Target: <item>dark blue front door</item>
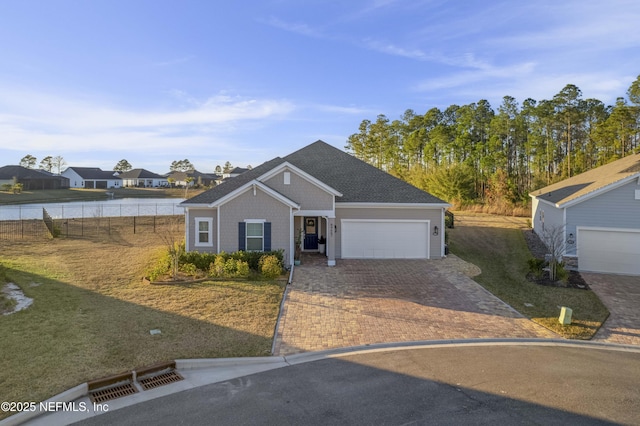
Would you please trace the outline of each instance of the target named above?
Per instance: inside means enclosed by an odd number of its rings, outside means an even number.
[[[318,221],[317,217],[304,217],[304,227],[305,231],[304,248],[306,250],[318,250]]]

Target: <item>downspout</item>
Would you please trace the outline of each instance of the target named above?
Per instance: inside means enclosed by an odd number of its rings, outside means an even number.
[[[446,235],[445,218],[446,208],[442,207],[441,222],[441,228],[442,232],[441,239],[441,257],[445,257],[445,233]]]

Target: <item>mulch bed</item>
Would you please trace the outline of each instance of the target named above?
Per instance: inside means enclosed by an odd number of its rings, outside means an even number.
[[[553,281],[549,279],[549,272],[545,270],[540,278],[536,278],[533,273],[527,274],[527,279],[530,281],[540,285],[556,287],[571,288],[586,290],[589,290],[588,284],[587,284],[578,271],[568,271],[568,278],[566,282],[560,281]]]
[[[549,272],[545,270],[540,278],[537,278],[532,272],[527,275],[528,280],[537,284],[548,286],[569,288],[584,289],[588,290],[589,288],[587,284],[578,271],[572,270],[568,270],[568,278],[566,282],[558,281],[553,281],[549,279]],[[537,234],[534,233],[532,229],[523,230],[523,234],[528,247],[533,257],[540,259],[544,259],[545,255],[548,251],[545,245]]]

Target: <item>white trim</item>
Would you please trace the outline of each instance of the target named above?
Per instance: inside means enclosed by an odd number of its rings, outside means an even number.
[[[588,230],[597,231],[605,231],[610,232],[608,231],[617,232],[625,232],[640,233],[640,229],[636,228],[625,228],[605,227],[601,227],[581,226],[577,226],[575,231],[584,230],[590,231]]]
[[[220,222],[221,210],[220,208],[216,208],[217,225],[216,232],[216,241],[217,239],[216,252],[219,254],[221,252],[220,243],[221,234],[220,229]]]
[[[441,237],[440,241],[441,249],[441,257],[445,257],[445,234],[446,230],[445,223],[445,218],[446,208],[442,208],[441,221],[441,226],[440,231]]]
[[[292,207],[290,207],[290,232],[289,255],[289,259],[290,265],[294,265],[295,242],[295,229],[294,224],[295,226],[295,221]]]
[[[332,218],[335,218],[335,211],[327,210],[297,210],[294,214],[294,216],[320,216]]]
[[[190,233],[190,214],[189,209],[190,208],[186,207],[184,208],[185,214],[185,245],[186,251],[189,251],[190,247],[190,241],[189,237]]]
[[[257,180],[261,181],[265,181],[276,175],[281,171],[288,168],[293,171],[301,177],[335,196],[342,196],[343,194],[321,181],[310,175],[301,169],[297,167],[286,161],[283,162],[269,171],[258,177]]]
[[[335,208],[404,208],[402,209],[410,208],[437,209],[448,208],[452,205],[445,203],[386,203],[344,202],[335,203]]]
[[[274,190],[258,180],[252,180],[239,188],[220,198],[208,206],[211,207],[218,207],[240,196],[246,192],[257,187],[259,188],[272,197],[291,207],[300,208],[300,205]]]
[[[574,199],[564,202],[550,203],[559,208],[567,208],[583,202],[612,190],[616,189],[627,184],[635,179],[640,179],[640,175],[634,174],[635,175],[628,176],[615,182],[610,183],[604,186],[582,195]],[[549,192],[544,192],[546,193],[538,195],[528,194],[532,197],[536,197],[541,201],[545,201],[541,197],[542,197]],[[559,190],[563,188],[557,189]]]
[[[213,247],[213,217],[194,217],[194,232],[195,236],[194,247]],[[207,232],[208,242],[206,243],[201,243],[199,237],[200,234],[199,225],[202,221],[208,223],[208,228]]]
[[[264,251],[264,242],[265,238],[264,225],[266,221],[265,219],[245,219],[244,222],[246,224],[255,224],[257,223],[262,225],[262,235],[258,237],[259,236],[249,236],[247,228],[245,228],[245,249],[247,252],[252,251]],[[255,239],[261,238],[261,250],[250,250],[248,247],[248,238]]]
[[[640,190],[635,190],[635,200],[640,200]],[[640,179],[639,180],[640,182]]]

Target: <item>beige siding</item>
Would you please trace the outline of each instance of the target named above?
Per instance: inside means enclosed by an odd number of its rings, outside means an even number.
[[[327,192],[323,189],[303,178],[291,170],[286,169],[264,182],[268,186],[274,189],[300,205],[302,210],[333,210],[333,195]],[[290,184],[284,185],[284,172],[290,172]]]
[[[227,252],[233,252],[239,250],[238,235],[238,223],[248,219],[263,219],[272,224],[271,237],[273,250],[284,249],[286,262],[289,258],[290,237],[290,207],[258,188],[257,188],[254,196],[253,188],[250,189],[219,207],[220,221],[220,250]]]
[[[335,248],[336,258],[341,258],[340,234],[341,230],[341,219],[387,219],[408,220],[412,219],[423,220],[429,220],[431,228],[437,225],[440,231],[439,236],[434,236],[431,231],[429,235],[430,259],[437,259],[441,257],[442,249],[441,242],[443,229],[441,224],[443,212],[440,208],[435,209],[417,208],[339,208],[339,203],[336,207],[336,217],[335,224],[337,228],[336,232]]]
[[[186,251],[210,252],[214,253],[217,252],[217,212],[215,209],[207,208],[197,209],[191,208],[189,211],[189,223],[187,227],[188,233],[188,239],[189,245]],[[213,218],[213,222],[212,237],[213,247],[207,247],[195,246],[196,236],[196,218]]]

